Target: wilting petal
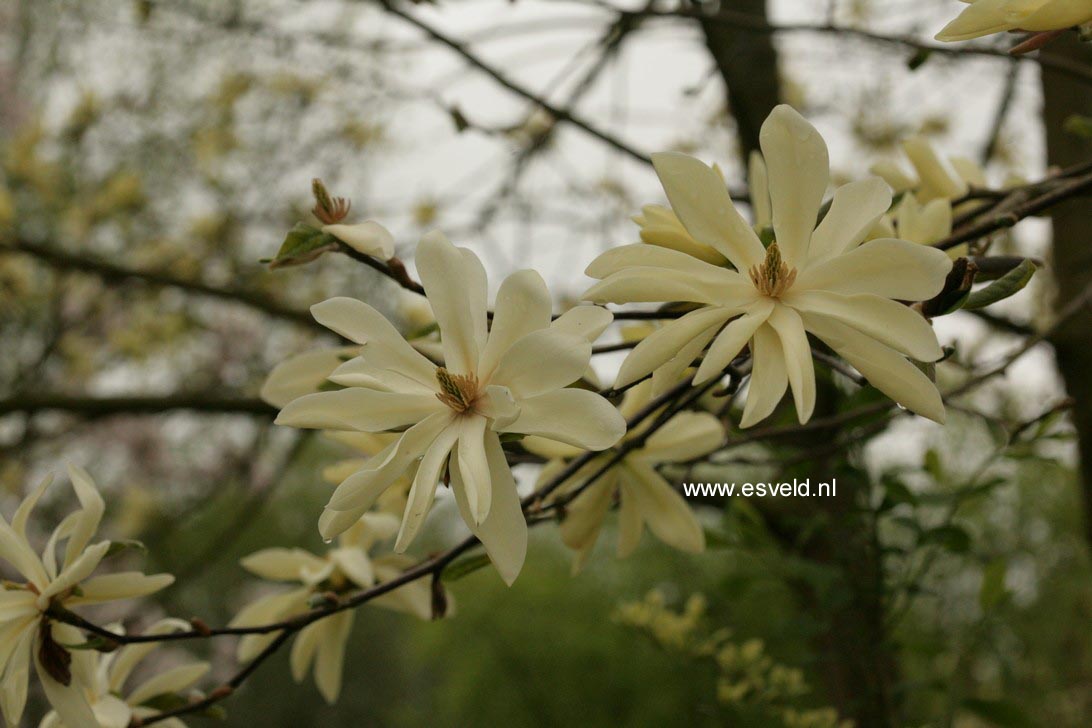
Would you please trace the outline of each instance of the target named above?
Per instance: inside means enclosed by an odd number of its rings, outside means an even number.
[[[705,544],[704,532],[691,509],[680,494],[647,463],[631,462],[627,459],[621,462],[623,490],[623,498],[629,498],[633,500],[645,523],[658,539],[677,549],[692,553],[698,553],[704,550]]]
[[[380,432],[418,423],[445,409],[434,393],[407,393],[385,392],[356,387],[331,392],[320,392],[302,397],[292,401],[283,409],[275,420],[276,424],[302,428],[359,430],[371,432]]]
[[[773,224],[776,239],[785,262],[799,267],[807,258],[808,246],[829,181],[829,159],[826,145],[818,131],[790,106],[781,104],[773,110],[761,128],[760,143],[768,171]],[[747,265],[754,265],[763,261],[761,256]]]
[[[321,572],[328,567],[328,561],[300,548],[273,547],[257,551],[241,559],[239,564],[249,572],[261,578],[274,581],[306,581],[305,575]]]
[[[176,666],[152,677],[135,688],[126,698],[131,704],[138,705],[158,696],[170,693],[176,693],[189,689],[209,671],[210,664],[203,661]]]
[[[484,441],[486,430],[486,418],[473,416],[461,418],[460,422],[458,446],[456,450],[458,466],[463,484],[467,489],[466,495],[468,507],[474,518],[475,524],[480,524],[488,514],[491,504],[491,490],[490,469],[485,453]]]
[[[753,338],[752,369],[746,402],[740,426],[746,428],[765,418],[777,407],[788,385],[788,377],[785,362],[785,357],[779,338],[771,326],[764,325],[757,329]]]
[[[487,431],[485,438],[486,455],[489,463],[492,488],[492,503],[487,517],[480,524],[474,525],[473,515],[465,496],[466,488],[458,468],[451,469],[452,487],[461,515],[474,534],[482,543],[493,564],[506,584],[511,585],[521,570],[526,556],[528,531],[514,481],[496,433]]]
[[[653,164],[675,213],[694,239],[715,249],[726,257],[740,271],[762,262],[764,254],[761,242],[733,204],[724,181],[716,171],[695,158],[675,152],[652,154]]]
[[[574,307],[560,316],[549,325],[551,329],[583,338],[592,343],[603,333],[613,320],[613,314],[606,309],[598,306],[591,306],[583,305]]]
[[[488,381],[504,355],[516,342],[533,332],[547,328],[550,324],[552,303],[545,283],[537,271],[523,270],[510,275],[502,283],[495,300],[495,311],[487,341],[478,363],[477,374],[480,380]]]
[[[829,211],[812,235],[808,257],[808,261],[818,261],[844,252],[860,244],[891,204],[892,196],[887,184],[883,180],[874,177],[844,185],[835,191]]]
[[[321,228],[324,233],[330,234],[358,252],[385,260],[390,259],[394,254],[395,241],[391,233],[383,226],[371,220],[362,223],[352,224],[334,224],[326,225]]]
[[[738,354],[753,335],[755,330],[766,321],[775,306],[767,298],[757,303],[744,315],[732,321],[716,336],[694,378],[693,385],[699,385],[719,376]]]
[[[298,397],[317,392],[330,374],[342,364],[346,356],[354,356],[356,347],[327,349],[306,352],[292,357],[276,365],[267,377],[260,391],[262,400],[275,407],[281,408]]]
[[[911,301],[928,300],[941,291],[953,263],[943,251],[923,245],[895,239],[877,239],[865,243],[855,249],[800,271],[792,292],[819,289],[845,294],[869,293],[892,299]]]
[[[725,432],[723,424],[710,412],[681,412],[670,419],[659,429],[647,438],[643,447],[626,457],[631,460],[638,460],[654,464],[669,462],[684,462],[710,453],[718,449],[725,442]]]
[[[438,482],[448,461],[448,457],[459,436],[460,429],[457,423],[452,423],[441,431],[426,450],[420,463],[410,491],[402,522],[394,548],[396,552],[402,553],[413,540],[431,507]]]
[[[433,231],[423,237],[417,248],[416,265],[438,323],[445,354],[445,366],[453,374],[462,375],[474,373],[480,353],[486,342],[486,284],[485,273],[479,260],[471,253],[455,247],[441,233]]]
[[[826,343],[867,378],[872,385],[903,406],[923,416],[940,423],[945,421],[945,412],[941,397],[935,385],[924,373],[895,350],[888,347],[846,325],[825,317],[804,313],[806,327]]]
[[[591,344],[585,339],[548,328],[544,328],[526,335],[510,346],[503,354],[492,378],[492,383],[508,387],[516,397],[517,401],[567,386],[580,378],[587,367],[591,357]]]
[[[882,297],[870,294],[845,295],[819,290],[812,290],[793,295],[785,302],[800,311],[817,314],[840,321],[915,359],[928,362],[935,361],[943,355],[934,330],[921,314],[904,305]]]
[[[129,571],[93,577],[80,583],[80,594],[72,597],[66,602],[71,605],[99,603],[122,599],[138,598],[157,592],[173,583],[175,578],[169,574],[160,574],[148,575],[134,571]]]
[[[620,368],[614,384],[615,388],[621,388],[647,375],[676,356],[685,345],[712,326],[718,326],[732,316],[732,310],[718,307],[705,307],[691,312],[676,320],[668,323],[653,332],[639,343],[627,356]]]
[[[615,408],[603,397],[593,392],[577,389],[563,389],[522,400],[520,415],[514,422],[498,431],[541,436],[591,450],[603,450],[615,444],[625,432],[625,421]]]
[[[814,410],[816,395],[816,388],[811,348],[800,316],[794,309],[780,305],[775,307],[768,322],[778,335],[784,356],[786,371],[793,394],[794,401],[800,424],[809,420]]]

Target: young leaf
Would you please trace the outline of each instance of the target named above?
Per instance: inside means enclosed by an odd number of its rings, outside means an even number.
[[[315,259],[326,252],[336,249],[337,243],[335,238],[319,229],[301,222],[296,224],[288,233],[277,254],[272,260],[268,261],[271,268],[276,268],[307,263]]]
[[[1013,295],[1023,289],[1031,279],[1035,272],[1037,266],[1031,261],[1026,259],[999,279],[994,281],[984,288],[971,293],[964,302],[962,308],[970,310],[983,308]]]
[[[490,564],[490,558],[484,554],[478,554],[465,557],[456,561],[443,572],[443,581],[448,582],[452,582],[460,579]]]

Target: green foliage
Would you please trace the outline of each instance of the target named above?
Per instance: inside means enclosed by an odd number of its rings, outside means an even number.
[[[1026,259],[1017,266],[1000,278],[992,282],[984,288],[971,292],[961,307],[969,310],[980,309],[1012,296],[1024,288],[1030,281],[1036,270],[1036,265],[1030,260]]]

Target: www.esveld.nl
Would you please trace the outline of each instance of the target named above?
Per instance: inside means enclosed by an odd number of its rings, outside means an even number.
[[[836,477],[829,482],[818,482],[813,486],[809,479],[799,480],[794,478],[791,482],[724,483],[683,483],[683,494],[687,497],[729,497],[738,495],[746,497],[835,497],[837,490]]]

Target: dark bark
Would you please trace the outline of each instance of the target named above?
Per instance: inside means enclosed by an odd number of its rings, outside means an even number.
[[[1060,327],[1050,339],[1056,351],[1057,362],[1069,394],[1075,401],[1072,416],[1078,433],[1081,481],[1083,485],[1085,526],[1092,541],[1092,311],[1085,307]],[[1053,208],[1053,272],[1058,288],[1057,309],[1062,308],[1092,284],[1092,197],[1086,195],[1069,200]],[[1086,85],[1062,73],[1044,69],[1042,80],[1044,96],[1044,115],[1049,163],[1059,167],[1092,160],[1092,140],[1065,131],[1065,121],[1073,115],[1092,117],[1092,95]],[[1092,67],[1092,45],[1079,43],[1073,34],[1068,34],[1051,45],[1051,53],[1087,67]]]

